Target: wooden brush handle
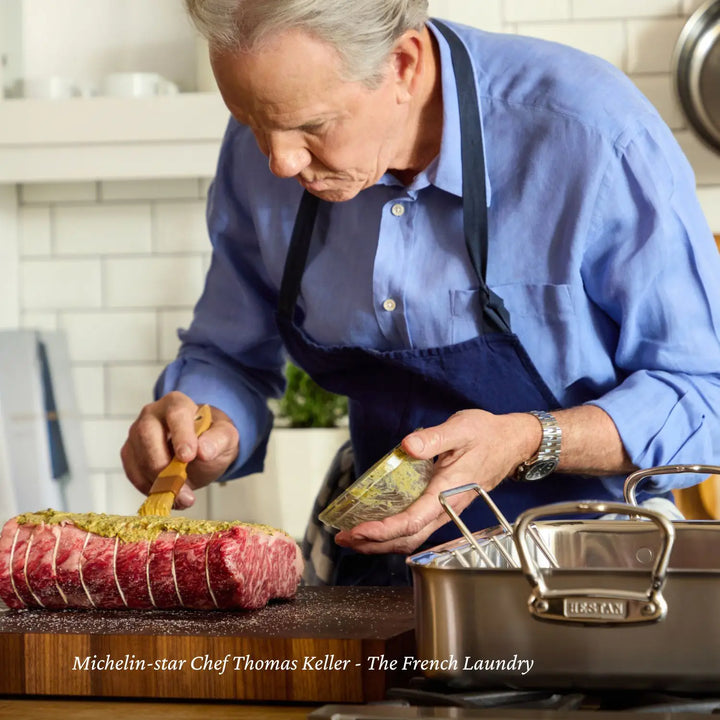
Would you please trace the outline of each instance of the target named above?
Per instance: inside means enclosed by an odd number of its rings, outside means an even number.
[[[158,475],[153,484],[149,494],[153,494],[163,492],[171,492],[176,496],[187,478],[187,463],[183,462],[174,456],[170,462]],[[198,437],[209,428],[212,422],[210,407],[206,404],[199,407],[195,420],[194,427],[195,433]]]
[[[173,458],[166,468],[161,471],[155,480],[149,494],[169,492],[176,496],[184,484],[187,478],[187,464],[181,461],[176,457]]]
[[[158,475],[156,481],[166,477],[179,476],[186,480],[187,476],[187,463],[180,461],[176,456],[171,461]]]
[[[186,477],[186,472],[181,475],[170,475],[157,478],[154,482],[149,494],[150,495],[169,492],[176,496],[185,483]]]

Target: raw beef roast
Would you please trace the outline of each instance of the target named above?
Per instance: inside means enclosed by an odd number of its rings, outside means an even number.
[[[7,521],[0,535],[0,597],[10,608],[41,607],[53,609],[76,608],[140,608],[249,609],[263,607],[270,599],[294,597],[302,572],[302,561],[298,545],[286,534],[265,526],[249,524],[195,521],[182,518],[134,517],[86,514],[74,515],[49,510],[20,516]]]

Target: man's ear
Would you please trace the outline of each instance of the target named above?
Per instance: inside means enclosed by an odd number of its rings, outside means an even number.
[[[396,86],[398,103],[404,103],[409,102],[420,86],[420,79],[426,66],[425,54],[427,51],[427,47],[418,31],[414,30],[407,30],[396,42],[391,55],[391,66]]]

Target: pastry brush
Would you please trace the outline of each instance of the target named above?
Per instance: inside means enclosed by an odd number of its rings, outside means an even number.
[[[176,496],[187,479],[187,463],[183,462],[174,456],[171,461],[158,475],[153,483],[147,498],[139,509],[138,514],[142,516],[150,515],[169,516]],[[202,405],[198,409],[194,422],[195,433],[198,437],[211,426],[211,411],[209,405]]]

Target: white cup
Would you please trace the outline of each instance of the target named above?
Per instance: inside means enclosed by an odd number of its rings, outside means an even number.
[[[153,96],[174,94],[178,93],[178,86],[156,73],[136,72],[109,73],[102,81],[102,94],[108,96],[130,98],[148,97]]]
[[[36,99],[65,99],[78,96],[79,91],[75,83],[70,79],[58,76],[49,76],[45,77],[23,78],[20,84],[22,97]]]

